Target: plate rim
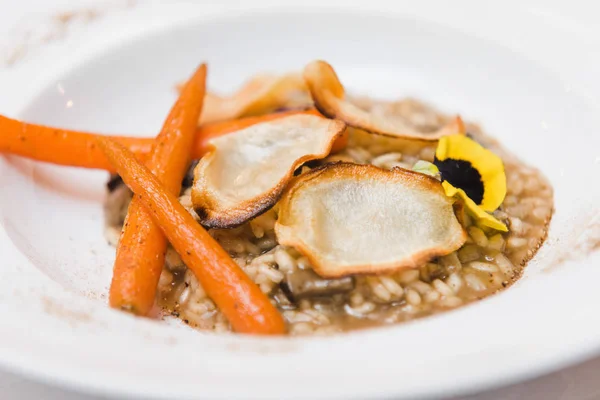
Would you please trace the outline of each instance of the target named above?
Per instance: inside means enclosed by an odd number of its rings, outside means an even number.
[[[59,375],[46,374],[46,371],[37,371],[30,369],[29,370],[23,366],[19,367],[16,363],[11,363],[4,357],[5,353],[0,352],[0,362],[4,365],[9,365],[13,368],[27,373],[27,375],[35,376],[49,383],[53,383],[53,381],[59,381],[62,377],[61,385],[73,388],[78,391],[83,391],[88,392],[91,387],[89,381],[86,383],[74,381]],[[553,367],[547,368],[543,368],[526,376],[523,372],[514,374],[526,379],[547,372],[554,370],[573,363],[584,360],[583,355],[590,355],[592,349],[594,353],[599,351],[600,347],[600,340],[597,344],[591,345],[579,353],[573,352],[570,357],[556,357],[562,359],[562,362],[556,360]],[[122,389],[112,392],[108,392],[98,391],[98,393],[114,395],[140,395],[140,391],[123,392]],[[97,389],[107,389],[106,385],[98,383]],[[76,64],[75,68],[88,61],[84,60],[80,64]],[[110,51],[113,47],[109,47],[101,51]],[[165,27],[164,31],[169,31],[172,27]],[[220,15],[217,11],[211,18]],[[587,261],[597,260],[599,258],[595,257]],[[151,393],[141,393],[141,395],[147,396]],[[186,24],[195,22],[190,19]],[[202,17],[198,19],[204,21],[206,17]],[[488,384],[484,387],[489,388],[493,387]],[[472,390],[463,390],[462,393],[468,392]],[[514,379],[508,379],[509,381],[514,382]],[[497,384],[500,386],[507,382]],[[61,71],[61,75],[67,71]],[[272,12],[277,13],[280,9]],[[0,229],[4,229],[0,224]],[[348,398],[344,394],[343,398]],[[305,11],[310,12],[309,8]],[[169,395],[166,393],[161,396]],[[154,31],[152,34],[158,33]],[[136,41],[136,38],[131,39]]]

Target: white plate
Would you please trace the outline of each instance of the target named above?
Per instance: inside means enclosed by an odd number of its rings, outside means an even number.
[[[460,8],[439,0],[402,5],[375,2],[352,11],[315,4],[298,13],[279,10],[225,13],[223,7],[150,6],[98,26],[92,39],[87,35],[41,54],[21,67],[1,74],[2,94],[1,111],[35,122],[113,133],[156,133],[174,97],[173,87],[201,61],[210,61],[210,86],[228,91],[256,71],[298,69],[315,57],[330,60],[350,89],[382,97],[416,96],[481,124],[522,158],[543,170],[556,190],[556,211],[548,240],[518,285],[503,293],[457,311],[403,325],[326,338],[268,339],[200,333],[182,326],[135,318],[109,309],[105,303],[114,251],[103,240],[101,202],[105,173],[53,167],[15,158],[0,158],[0,252],[3,258],[0,274],[0,363],[16,370],[86,391],[160,398],[354,398],[439,396],[469,392],[535,376],[593,355],[600,349],[600,289],[600,253],[591,251],[600,243],[600,187],[595,183],[600,169],[599,109],[597,100],[599,56],[589,51],[599,28],[557,13],[557,9],[504,3],[502,8],[465,1]]]

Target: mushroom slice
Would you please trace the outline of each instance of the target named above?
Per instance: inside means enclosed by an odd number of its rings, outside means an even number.
[[[211,140],[210,144],[212,148],[200,161],[194,172],[194,183],[192,191],[192,202],[202,224],[211,228],[227,228],[237,226],[267,210],[278,201],[287,183],[293,176],[294,170],[307,161],[327,157],[334,142],[346,130],[343,122],[307,114],[284,117],[255,125]]]
[[[351,277],[345,277],[333,279],[324,279],[309,269],[304,270],[300,269],[295,269],[287,273],[281,286],[284,291],[294,302],[304,298],[308,298],[332,296],[338,294],[350,292],[355,288],[355,280]]]
[[[301,74],[296,73],[281,75],[273,75],[265,74],[256,76],[244,84],[236,93],[229,97],[222,97],[212,93],[206,95],[202,113],[200,119],[201,124],[226,120],[269,112],[280,107],[287,106],[294,103],[295,98],[301,99],[306,97],[307,89]],[[309,105],[304,100],[302,104]]]
[[[458,249],[466,240],[466,234],[454,213],[453,200],[447,197],[439,181],[427,175],[399,168],[388,171],[369,165],[340,163],[327,165],[299,176],[288,188],[280,203],[278,221],[274,227],[279,243],[295,248],[309,259],[316,273],[325,278],[335,278],[356,274],[373,274],[418,267],[434,257],[448,254]]]
[[[304,78],[313,99],[316,108],[325,116],[342,120],[350,126],[364,130],[368,132],[393,137],[426,141],[435,141],[443,136],[465,132],[464,125],[460,117],[454,118],[445,126],[434,132],[424,133],[415,129],[405,122],[404,118],[388,113],[384,114],[372,109],[368,111],[361,108],[346,97],[344,88],[331,65],[323,61],[317,60],[307,65],[304,70]]]

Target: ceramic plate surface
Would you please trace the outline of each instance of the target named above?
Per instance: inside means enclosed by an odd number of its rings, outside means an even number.
[[[0,363],[16,371],[85,391],[158,398],[410,398],[465,393],[532,377],[595,355],[600,348],[600,264],[599,243],[600,103],[595,96],[600,92],[598,47],[599,27],[583,14],[573,18],[541,2],[509,2],[499,7],[466,0],[459,7],[439,0],[416,4],[374,3],[358,7],[307,3],[302,7],[266,5],[247,10],[213,6],[146,6],[98,24],[86,34],[34,56],[22,65],[0,71],[0,112],[31,121],[77,129],[145,135],[156,133],[175,97],[174,87],[200,62],[209,61],[209,87],[228,92],[256,72],[298,70],[309,61],[321,57],[335,66],[349,90],[389,99],[412,96],[426,100],[445,112],[458,112],[467,119],[479,122],[518,156],[542,170],[554,186],[556,211],[548,240],[517,285],[500,294],[452,312],[406,324],[325,338],[287,338],[271,339],[201,333],[172,322],[139,319],[108,309],[106,299],[114,252],[102,237],[102,203],[106,173],[50,166],[12,157],[0,157]]]

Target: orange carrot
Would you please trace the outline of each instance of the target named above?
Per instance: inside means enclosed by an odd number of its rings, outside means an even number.
[[[225,250],[202,228],[178,201],[177,197],[164,188],[148,169],[136,161],[134,155],[121,145],[110,139],[99,137],[97,143],[126,183],[134,193],[134,198],[138,200],[161,228],[184,262],[195,275],[206,292],[228,319],[234,331],[242,333],[259,334],[283,334],[285,330],[285,323],[281,315],[271,303],[268,298],[231,258]]]
[[[62,129],[27,123],[5,117],[0,115],[0,153],[9,153],[41,161],[68,166],[103,169],[115,172],[113,168],[96,146],[95,139],[97,134]],[[259,123],[290,115],[301,113],[308,113],[317,114],[313,109],[309,111],[290,111],[209,124],[197,129],[191,155],[193,159],[201,158],[206,152],[208,148],[208,140]],[[155,138],[140,138],[121,136],[112,136],[111,139],[115,140],[125,146],[141,160],[146,160],[151,150]],[[337,152],[346,147],[348,135],[344,135],[335,142],[332,152]]]
[[[134,198],[130,204],[117,250],[109,296],[109,302],[111,307],[130,311],[139,315],[147,315],[154,303],[158,283],[164,264],[164,258],[167,245],[165,237],[146,212],[138,199]],[[202,109],[205,90],[206,67],[203,63],[186,84],[168,116],[159,135],[155,139],[147,164],[154,175],[170,194],[177,195],[181,189],[181,183],[190,163],[190,148],[193,142],[197,122]]]
[[[0,153],[13,154],[37,160],[61,165],[105,169],[111,170],[110,165],[94,143],[95,134],[26,123],[0,115]],[[122,137],[113,138],[129,148],[133,152],[142,154],[149,153],[153,139],[145,139]]]

